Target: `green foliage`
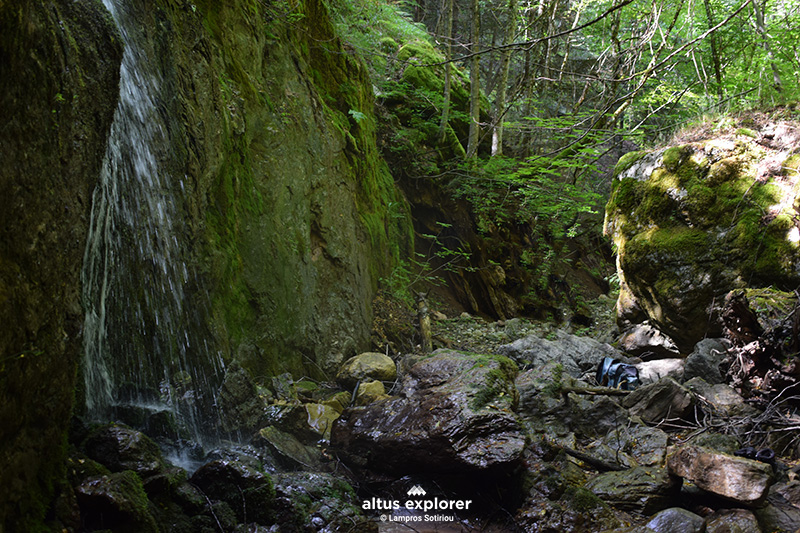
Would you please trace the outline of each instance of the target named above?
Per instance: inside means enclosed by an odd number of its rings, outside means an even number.
[[[424,291],[431,286],[436,286],[442,284],[441,273],[446,272],[454,272],[458,270],[474,270],[470,265],[471,252],[466,246],[458,244],[450,246],[441,239],[441,231],[437,234],[422,234],[429,241],[429,248],[427,253],[416,253],[414,258],[401,260],[396,265],[389,276],[380,280],[381,286],[389,292],[393,298],[413,307],[415,303],[414,291]],[[450,227],[448,223],[436,222],[439,229],[443,231]]]

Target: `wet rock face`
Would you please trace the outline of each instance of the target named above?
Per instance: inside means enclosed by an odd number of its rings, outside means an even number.
[[[108,529],[122,533],[147,533],[160,531],[149,509],[149,503],[140,479],[136,474],[130,471],[126,471],[108,475],[97,476],[86,479],[76,490],[77,498],[83,513],[84,526],[89,530]]]
[[[85,446],[90,457],[108,468],[113,472],[128,470],[134,471],[141,476],[153,475],[164,468],[164,463],[159,449],[155,442],[141,432],[123,426],[109,425],[95,430],[87,439]]]
[[[242,462],[231,460],[215,460],[204,465],[194,473],[190,479],[191,483],[198,487],[208,498],[226,503],[233,509],[239,521],[249,520],[264,524],[270,524],[274,518],[273,504],[275,492],[271,477]]]
[[[62,444],[73,404],[76,369],[81,352],[80,270],[90,215],[92,190],[97,180],[105,148],[105,140],[116,105],[122,49],[101,2],[38,2],[11,0],[0,4],[0,107],[3,116],[0,131],[0,229],[0,356],[2,360],[0,387],[0,529],[21,531],[34,530],[52,495],[66,454]]]
[[[752,460],[728,455],[697,446],[685,446],[678,449],[668,457],[667,463],[670,473],[692,482],[699,488],[712,493],[745,504],[755,504],[764,500],[773,481],[773,471],[771,465]]]
[[[617,319],[623,328],[647,320],[673,340],[682,353],[688,353],[696,342],[707,336],[719,336],[721,328],[717,308],[722,294],[747,283],[753,286],[797,286],[800,261],[793,222],[797,177],[794,169],[798,160],[790,151],[769,146],[763,139],[733,135],[655,151],[626,154],[617,165],[612,195],[606,209],[605,232],[612,237],[618,250],[617,269],[621,282]]]
[[[473,471],[484,471],[514,464],[520,458],[526,438],[513,410],[516,405],[516,391],[514,387],[515,365],[506,358],[459,354],[452,351],[440,350],[431,357],[420,361],[411,368],[403,383],[403,396],[371,404],[366,407],[347,410],[334,425],[330,442],[347,462],[358,467],[393,473]]]

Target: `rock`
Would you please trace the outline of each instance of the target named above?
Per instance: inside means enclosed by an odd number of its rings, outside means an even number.
[[[403,382],[403,396],[371,404],[365,407],[349,409],[335,422],[330,442],[341,458],[353,466],[406,475],[415,472],[483,471],[516,464],[524,447],[525,437],[513,409],[516,405],[516,392],[513,381],[517,371],[513,362],[501,356],[468,355],[446,350],[437,350],[431,357],[422,359],[410,369]]]
[[[655,515],[645,526],[658,533],[702,533],[705,529],[705,522],[703,518],[685,509],[673,507],[662,511]]]
[[[91,433],[85,442],[84,447],[88,456],[108,468],[113,472],[119,472],[125,470],[131,470],[142,476],[154,475],[164,468],[164,462],[158,445],[143,433],[124,426],[114,425],[106,425],[99,428]]]
[[[793,505],[780,494],[776,492],[771,492],[767,498],[766,505],[753,511],[756,516],[760,527],[762,531],[769,532],[779,531],[794,532],[800,530],[800,509]]]
[[[746,403],[744,399],[733,389],[727,385],[723,384],[719,384],[711,385],[698,376],[684,383],[684,386],[707,401],[712,409],[717,413],[724,416],[748,416],[757,414],[758,410],[754,407]]]
[[[342,531],[377,532],[377,527],[363,516],[360,507],[361,503],[351,485],[345,480],[328,473],[306,472],[289,472],[273,475],[276,497],[276,522],[281,524],[281,531],[306,531],[309,525],[313,526],[312,531]]]
[[[259,434],[287,467],[292,468],[302,467],[311,470],[322,470],[320,451],[316,448],[304,444],[293,435],[282,431],[273,426],[269,426],[260,430]]]
[[[724,509],[714,513],[706,519],[706,533],[762,533],[755,515],[751,511],[744,509]]]
[[[623,406],[629,409],[631,415],[638,416],[646,423],[655,424],[667,418],[683,417],[689,413],[694,403],[694,399],[691,392],[671,378],[664,378],[655,383],[643,386],[635,390],[623,399]]]
[[[274,523],[274,514],[273,510],[275,493],[271,478],[267,475],[241,462],[232,460],[214,460],[200,467],[190,478],[190,482],[202,491],[209,499],[226,503],[233,509],[239,521],[247,520],[266,525]]]
[[[683,381],[684,377],[684,360],[679,358],[669,358],[667,359],[658,359],[636,364],[634,365],[639,372],[640,381],[644,384],[656,382],[665,377],[669,377],[678,381]]]
[[[612,194],[606,207],[605,234],[611,235],[617,250],[617,269],[629,292],[621,309],[642,309],[651,324],[673,339],[682,353],[688,353],[703,337],[719,337],[723,330],[715,307],[719,302],[719,296],[742,285],[742,279],[756,286],[774,285],[796,287],[800,282],[800,257],[788,236],[793,227],[790,221],[797,192],[792,188],[781,189],[771,182],[786,179],[781,173],[768,170],[769,161],[764,148],[754,141],[722,142],[712,139],[650,152],[633,154],[621,159],[615,171]],[[748,191],[749,205],[741,204],[742,191]],[[753,183],[755,175],[765,178]]]
[[[330,433],[334,422],[341,413],[333,407],[318,403],[305,403],[304,407],[308,415],[308,426],[326,440],[330,439]]]
[[[448,316],[443,313],[439,311],[434,311],[431,313],[431,317],[435,320],[440,321],[444,321],[448,320]]]
[[[586,484],[586,488],[613,507],[648,515],[670,507],[680,487],[680,483],[668,473],[667,469],[662,467],[637,467],[627,470],[602,473],[597,476]]]
[[[579,378],[587,373],[594,372],[599,362],[605,357],[610,357],[614,359],[624,359],[621,353],[608,344],[601,343],[591,338],[576,336],[558,329],[555,340],[549,340],[531,335],[499,347],[497,352],[514,360],[522,367],[540,368],[551,361],[562,365],[564,372],[575,378]]]
[[[520,507],[515,517],[515,525],[523,531],[571,532],[598,531],[608,529],[618,530],[620,523],[613,511],[608,505],[591,492],[584,488],[568,487],[555,502],[545,497],[530,498]]]
[[[618,341],[619,347],[626,353],[646,359],[661,358],[676,358],[680,353],[674,341],[655,327],[646,323],[642,323],[634,325],[623,332]]]
[[[711,384],[723,383],[723,377],[719,367],[728,352],[725,346],[719,339],[703,339],[695,345],[694,350],[687,356],[684,369],[684,379],[689,380],[695,377],[699,377]]]
[[[625,426],[619,425],[615,431],[609,431],[602,440],[603,444],[616,455],[617,451],[623,453],[633,461],[629,466],[659,466],[663,464],[666,456],[668,437],[666,433],[660,429],[644,426]],[[610,462],[614,461],[613,457],[605,458]]]
[[[553,412],[554,416],[559,416],[573,431],[582,437],[595,438],[608,434],[618,428],[628,420],[629,415],[616,401],[606,396],[602,396],[592,399],[582,395],[571,393],[567,396],[568,401],[565,405]]]
[[[561,398],[560,389],[563,384],[574,384],[575,380],[570,375],[565,376],[563,366],[555,361],[549,361],[538,367],[527,370],[518,375],[514,382],[519,395],[519,412],[529,416],[540,416],[561,406],[563,402]]]
[[[157,532],[159,528],[149,508],[149,503],[140,478],[132,471],[127,471],[92,477],[85,480],[76,490],[77,497],[81,510],[83,525],[86,530],[110,529],[124,533],[141,533]]]
[[[800,480],[793,480],[788,482],[772,485],[771,492],[779,494],[782,497],[788,502],[796,507],[800,508]]]
[[[386,392],[383,382],[379,381],[369,381],[371,382],[360,383],[356,398],[356,406],[362,406],[367,405],[376,401],[389,398]]]
[[[752,460],[720,453],[710,449],[697,446],[687,445],[677,449],[668,456],[667,463],[670,473],[692,482],[700,489],[746,505],[758,504],[764,500],[773,481],[773,473],[770,465]]]
[[[220,417],[223,429],[228,432],[243,430],[253,431],[263,423],[265,404],[259,395],[256,387],[249,375],[239,364],[234,363],[227,370],[218,397],[218,402],[220,409]]]
[[[383,354],[375,352],[366,352],[349,359],[343,363],[336,377],[337,382],[348,389],[353,389],[359,381],[370,381],[374,380],[383,381],[394,381],[397,376],[397,367],[393,360],[389,357]]]

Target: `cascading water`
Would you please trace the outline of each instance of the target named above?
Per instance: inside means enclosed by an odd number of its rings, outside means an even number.
[[[82,272],[86,312],[84,329],[85,347],[84,375],[87,415],[93,420],[108,420],[131,408],[173,413],[180,435],[208,445],[216,425],[215,394],[221,380],[224,364],[208,330],[207,297],[190,262],[185,244],[181,199],[185,196],[184,181],[173,179],[164,168],[170,156],[168,129],[160,109],[162,80],[142,29],[135,26],[135,17],[121,0],[103,0],[119,28],[125,47],[120,76],[120,97],[109,136],[100,182],[93,195],[92,218]]]

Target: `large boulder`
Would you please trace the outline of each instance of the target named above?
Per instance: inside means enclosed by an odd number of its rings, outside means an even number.
[[[762,502],[766,497],[773,482],[773,470],[771,465],[753,460],[721,453],[698,446],[688,445],[679,448],[669,455],[667,462],[670,473],[692,482],[699,488],[706,491],[740,503],[750,505]]]
[[[77,499],[80,506],[83,525],[90,531],[109,528],[122,533],[154,533],[160,531],[150,509],[150,505],[139,477],[133,471],[124,471],[112,474],[89,477],[76,489]]]
[[[207,463],[199,468],[190,478],[190,482],[199,489],[212,501],[226,502],[235,512],[239,521],[245,520],[252,521],[265,525],[271,524],[274,520],[274,506],[275,490],[270,476],[241,461],[224,459],[217,459]]]
[[[560,363],[565,372],[573,377],[578,378],[587,373],[594,372],[598,364],[605,357],[616,359],[622,358],[621,353],[610,345],[591,338],[573,335],[561,330],[557,330],[555,339],[550,340],[533,335],[522,338],[498,348],[498,353],[514,360],[521,366],[540,367],[550,362]]]
[[[419,471],[431,472],[484,471],[516,463],[524,449],[525,436],[513,410],[517,403],[514,382],[517,370],[513,362],[501,356],[468,355],[446,350],[441,350],[415,364],[404,379],[402,396],[347,410],[334,424],[330,443],[345,461],[357,467],[403,474]]]
[[[667,418],[678,418],[683,417],[690,413],[695,401],[692,392],[678,383],[673,379],[668,377],[636,389],[623,400],[623,406],[629,409],[631,415],[638,416],[646,423],[656,424]]]
[[[721,329],[715,309],[727,291],[745,285],[795,287],[800,283],[800,255],[797,248],[798,234],[794,222],[799,159],[788,150],[774,150],[759,143],[759,138],[737,135],[647,152],[630,153],[621,158],[616,168],[612,194],[606,210],[605,232],[612,237],[617,250],[617,269],[622,288],[618,308],[618,320],[622,327],[647,320],[675,341],[682,353],[689,353],[696,342],[707,336],[719,336]]]
[[[112,424],[99,427],[88,436],[84,444],[88,456],[113,472],[128,470],[134,471],[141,476],[149,476],[157,473],[163,469],[165,465],[158,445],[144,434],[138,431],[124,426]]]
[[[671,507],[673,500],[680,488],[680,483],[662,467],[636,467],[627,470],[608,472],[599,475],[586,484],[586,488],[591,491],[604,501],[613,506],[620,509],[645,514],[650,514]]]

